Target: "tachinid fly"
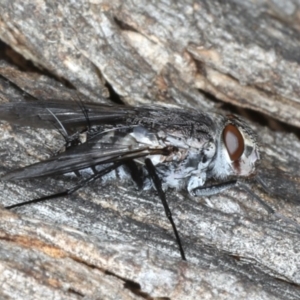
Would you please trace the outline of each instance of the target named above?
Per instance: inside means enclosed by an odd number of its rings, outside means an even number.
[[[0,106],[0,119],[10,121],[16,124],[27,125],[37,127],[47,127],[56,125],[66,140],[65,150],[50,159],[11,172],[5,175],[1,180],[19,180],[70,173],[81,175],[78,185],[72,189],[56,194],[9,206],[11,208],[71,194],[87,183],[100,178],[102,181],[120,178],[124,180],[132,180],[138,188],[143,190],[156,189],[163,204],[166,214],[172,225],[182,258],[186,258],[172,216],[165,198],[165,191],[169,188],[174,188],[178,190],[186,190],[193,196],[213,195],[235,185],[239,177],[247,177],[254,173],[256,164],[259,160],[259,151],[253,131],[241,120],[237,116],[166,108],[158,108],[115,106],[54,101],[46,102],[33,101],[29,102],[6,103]],[[207,185],[209,180],[214,180],[217,184]]]

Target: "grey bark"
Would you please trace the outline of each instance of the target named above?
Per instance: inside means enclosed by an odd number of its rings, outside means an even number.
[[[187,262],[181,261],[171,228],[164,214],[162,206],[154,192],[138,192],[133,187],[116,182],[106,186],[97,183],[82,189],[71,197],[24,207],[14,211],[0,210],[0,298],[9,299],[125,299],[164,297],[175,299],[300,299],[300,255],[299,161],[300,143],[294,133],[276,132],[255,123],[250,123],[260,138],[262,159],[257,171],[270,193],[252,180],[252,191],[277,211],[272,216],[248,193],[237,187],[216,196],[197,198],[188,197],[184,192],[169,191],[167,197],[187,255]],[[107,87],[107,82],[125,103],[133,105],[159,104],[204,110],[217,109],[220,104],[210,101],[212,97],[235,105],[260,111],[277,119],[299,127],[300,56],[299,51],[299,3],[290,1],[281,9],[281,2],[197,1],[109,1],[87,2],[5,1],[0,2],[0,38],[24,57],[33,61],[43,75],[37,72],[20,71],[10,63],[2,61],[0,68],[0,102],[26,99],[26,93],[40,99],[75,99],[79,96],[90,101],[106,102],[111,91]],[[22,128],[3,122],[0,129],[1,172],[45,159],[60,149],[63,142],[56,130],[35,130],[31,128]],[[73,180],[62,177],[19,182],[1,182],[0,204],[5,205],[20,202],[62,190],[76,184]],[[62,79],[77,90],[70,89],[58,82]]]

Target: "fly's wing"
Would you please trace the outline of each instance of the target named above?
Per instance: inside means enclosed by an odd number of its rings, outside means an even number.
[[[88,126],[87,122],[92,123],[89,125],[111,124],[124,122],[132,110],[133,109],[128,108],[124,111],[124,107],[94,104],[90,103],[84,105],[78,102],[72,101],[62,101],[55,100],[51,101],[43,101],[13,102],[0,105],[0,120],[5,120],[13,124],[33,127],[46,128],[53,128],[53,124],[57,125],[57,119],[63,124],[65,128],[74,128],[82,126]]]
[[[18,102],[8,103],[0,105],[0,120],[6,120],[14,124],[45,128],[53,128],[53,124],[57,124],[57,119],[61,122],[65,128],[76,128],[81,126],[110,124],[115,125],[124,125],[141,124],[148,128],[155,128],[173,126],[185,126],[190,127],[191,123],[197,124],[198,128],[203,128],[203,131],[209,133],[214,127],[214,123],[208,114],[199,112],[188,112],[176,109],[157,107],[152,108],[142,107],[132,107],[117,105],[112,106],[108,105],[89,103],[80,103],[73,101],[62,101],[54,100],[52,101],[38,101]]]
[[[162,130],[168,135],[176,134],[178,140],[188,137],[197,129],[197,135],[198,139],[208,140],[212,135],[213,123],[207,114],[203,114],[196,112],[189,113],[173,109],[153,108],[134,108],[123,106],[113,106],[94,104],[84,104],[68,101],[69,102],[51,101],[44,102],[38,101],[8,103],[0,106],[0,119],[7,120],[15,124],[26,125],[45,128],[52,124],[50,128],[59,121],[65,128],[78,130],[79,126],[86,126],[103,125],[103,131],[110,124],[110,131],[114,131],[114,141],[110,142],[104,141],[105,133],[97,134],[92,138],[88,139],[86,143],[72,147],[65,152],[45,161],[12,172],[4,176],[3,179],[10,180],[25,179],[66,173],[102,164],[139,158],[157,154],[166,155],[170,154],[170,150],[156,142],[152,143],[152,138],[157,132]],[[129,133],[138,126],[143,129],[138,139],[128,142]]]
[[[101,134],[89,140],[85,143],[77,146],[68,151],[67,151],[49,159],[8,173],[1,179],[6,180],[18,180],[34,178],[53,175],[58,175],[76,171],[102,164],[106,164],[115,162],[119,162],[136,159],[150,155],[155,155],[159,154],[166,155],[168,150],[164,147],[157,146],[153,148],[152,146],[135,142],[131,142],[129,145],[123,131],[119,138],[119,142],[113,143],[101,142],[102,136]],[[119,133],[116,129],[113,137],[118,138]]]

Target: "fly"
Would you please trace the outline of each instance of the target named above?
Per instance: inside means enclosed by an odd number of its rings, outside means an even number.
[[[170,188],[187,191],[191,196],[205,196],[219,193],[238,184],[240,178],[246,178],[254,174],[260,156],[255,134],[245,122],[236,116],[166,108],[158,108],[115,106],[92,104],[79,104],[75,102],[63,102],[55,101],[45,102],[26,102],[8,103],[0,106],[0,119],[10,121],[15,124],[28,125],[38,127],[47,127],[55,125],[64,137],[66,141],[65,147],[55,157],[10,172],[3,176],[1,180],[19,180],[73,173],[81,176],[77,186],[62,192],[21,203],[14,204],[6,207],[9,209],[71,194],[88,183],[101,178],[103,182],[116,179],[120,177],[125,180],[132,180],[140,190],[156,189],[161,200],[166,214],[172,226],[182,259],[186,259],[180,238],[164,193]],[[274,212],[271,208],[262,202],[269,212]],[[207,183],[212,180],[218,183],[211,185]]]

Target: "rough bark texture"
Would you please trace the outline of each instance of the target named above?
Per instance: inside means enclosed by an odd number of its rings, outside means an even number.
[[[142,193],[129,186],[117,182],[107,186],[95,184],[82,189],[67,199],[58,199],[10,211],[0,208],[0,299],[138,299],[160,297],[175,299],[300,299],[300,209],[299,205],[300,179],[299,162],[300,142],[293,133],[272,131],[266,127],[252,123],[261,141],[262,162],[258,169],[258,174],[268,188],[270,194],[253,182],[252,190],[277,211],[271,216],[249,193],[237,188],[212,197],[192,198],[185,193],[169,192],[167,197],[187,255],[187,263],[181,260],[169,223],[165,217],[161,203],[153,192]],[[105,102],[109,96],[118,98],[130,105],[159,104],[209,110],[220,106],[212,98],[260,111],[274,118],[295,126],[300,127],[300,106],[298,97],[300,89],[300,65],[299,4],[294,1],[163,1],[47,1],[0,1],[0,39],[40,68],[40,72],[28,72],[28,68],[17,69],[12,62],[0,61],[0,102],[26,99],[28,94],[40,99],[75,99],[79,95],[92,101]],[[1,175],[8,170],[44,159],[59,149],[63,142],[57,131],[22,128],[3,122],[0,129]],[[5,205],[20,202],[62,190],[75,184],[74,180],[62,177],[24,182],[1,182],[0,204]]]

